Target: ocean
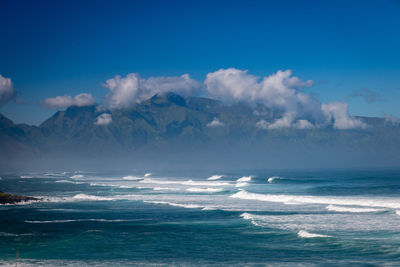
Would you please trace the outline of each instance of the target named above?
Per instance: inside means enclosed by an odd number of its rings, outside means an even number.
[[[400,170],[264,170],[222,171],[161,171],[143,170],[87,172],[78,170],[13,173],[1,173],[0,190],[8,193],[40,197],[42,201],[30,202],[13,205],[0,205],[0,266],[57,266],[256,266],[400,266]]]

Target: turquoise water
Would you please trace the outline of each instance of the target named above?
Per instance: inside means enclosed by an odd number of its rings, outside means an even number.
[[[19,266],[86,266],[185,265],[254,265],[309,266],[400,265],[400,172],[395,170],[363,171],[250,171],[226,172],[159,172],[149,173],[139,171],[117,172],[86,172],[82,171],[62,172],[1,173],[0,190],[11,193],[43,197],[44,201],[14,205],[0,205],[0,265],[15,266],[16,252],[19,248]]]

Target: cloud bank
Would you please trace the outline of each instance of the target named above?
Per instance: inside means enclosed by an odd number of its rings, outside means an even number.
[[[206,125],[206,126],[211,128],[220,127],[224,126],[224,123],[221,122],[217,119],[219,118],[214,118],[211,122]]]
[[[105,98],[106,100],[105,106],[112,110],[129,108],[157,94],[162,95],[169,92],[173,92],[183,96],[199,95],[219,100],[228,105],[238,103],[246,103],[255,107],[260,105],[267,109],[273,110],[277,114],[281,116],[273,121],[267,121],[261,117],[255,126],[261,129],[271,130],[284,128],[311,129],[317,127],[324,127],[330,125],[334,128],[343,130],[357,128],[365,128],[366,124],[360,120],[349,115],[347,103],[341,102],[321,103],[319,99],[305,92],[304,89],[313,86],[313,80],[302,81],[298,76],[293,76],[291,70],[284,71],[280,70],[268,76],[260,77],[250,74],[245,70],[241,70],[234,68],[216,70],[207,74],[203,84],[190,78],[187,73],[180,76],[158,77],[143,78],[134,72],[123,77],[118,75],[106,81],[103,86],[109,90]],[[96,103],[90,94],[80,94],[74,97],[68,96],[58,96],[54,98],[48,98],[42,101],[42,105],[48,108],[58,109],[73,106],[84,106]],[[366,88],[356,94],[364,97],[369,101],[375,101],[378,96]],[[225,125],[216,118],[206,125],[209,127],[219,127]],[[110,114],[103,113],[104,117],[99,117],[98,125],[111,121],[111,117],[106,117]]]
[[[16,93],[14,89],[13,84],[10,78],[7,78],[3,77],[0,73],[0,107],[6,104],[12,99],[15,97]]]
[[[82,93],[72,97],[68,95],[61,96],[57,96],[53,98],[48,98],[44,99],[41,103],[42,106],[51,109],[61,109],[66,108],[72,106],[80,106],[78,107],[94,105],[95,101],[95,100],[91,94],[83,93]]]
[[[180,76],[164,77],[152,77],[147,79],[141,78],[138,74],[132,73],[124,77],[118,75],[113,78],[106,81],[104,87],[110,91],[106,98],[108,106],[112,109],[128,108],[149,98],[157,94],[161,95],[169,92],[173,92],[185,96],[193,95],[200,89],[201,85],[196,81],[190,78],[189,74],[184,74]]]
[[[94,124],[97,125],[107,125],[111,123],[112,121],[112,119],[111,114],[107,113],[104,113],[100,115],[96,118],[96,120]]]
[[[310,87],[314,84],[312,80],[302,81],[297,77],[292,75],[291,70],[279,71],[271,75],[262,78],[249,74],[247,70],[240,70],[233,68],[228,69],[221,69],[215,72],[207,74],[205,82],[206,89],[210,97],[217,99],[229,104],[237,102],[245,102],[251,104],[261,104],[273,110],[280,110],[283,116],[270,123],[264,120],[260,120],[256,125],[259,129],[273,129],[290,128],[307,129],[324,126],[328,124],[333,124],[333,127],[337,129],[365,128],[366,124],[359,120],[351,117],[348,112],[348,107],[346,103],[335,102],[326,104],[322,104],[319,100],[303,92],[301,88]]]

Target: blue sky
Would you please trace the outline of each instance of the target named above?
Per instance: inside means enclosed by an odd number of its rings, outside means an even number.
[[[387,113],[400,117],[400,1],[39,1],[2,0],[1,7],[0,75],[12,79],[20,103],[10,102],[0,108],[0,112],[19,123],[39,124],[55,111],[41,108],[38,103],[45,98],[61,95],[75,95],[83,92],[92,94],[100,103],[107,91],[101,84],[118,74],[138,73],[143,77],[180,75],[187,73],[201,83],[205,78],[206,74],[220,69],[233,67],[260,76],[267,76],[279,70],[291,69],[295,75],[304,80],[312,79],[315,85],[307,90],[318,95],[322,102],[337,101],[348,101],[351,115],[382,116]],[[369,102],[359,96],[364,87],[377,96],[376,101]]]

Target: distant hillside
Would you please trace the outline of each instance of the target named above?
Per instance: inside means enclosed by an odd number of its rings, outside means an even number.
[[[366,129],[339,130],[329,127],[306,129],[292,129],[294,128],[267,130],[258,128],[256,123],[262,120],[272,122],[281,115],[264,107],[253,107],[243,104],[227,106],[216,100],[197,97],[184,98],[172,93],[162,96],[157,95],[129,109],[121,110],[107,110],[99,106],[73,107],[57,112],[38,127],[15,123],[0,114],[0,157],[5,160],[15,161],[32,158],[110,158],[115,159],[120,158],[142,160],[156,158],[168,160],[169,157],[198,153],[202,160],[212,159],[214,163],[219,160],[240,160],[240,154],[246,161],[259,160],[263,157],[273,163],[273,157],[288,158],[304,157],[315,155],[318,161],[323,157],[342,157],[347,154],[352,161],[372,161],[376,153],[376,162],[385,161],[393,165],[398,162],[400,153],[400,126],[386,123],[383,118],[357,117],[369,125]],[[98,117],[105,113],[111,115],[111,123],[97,124]]]

